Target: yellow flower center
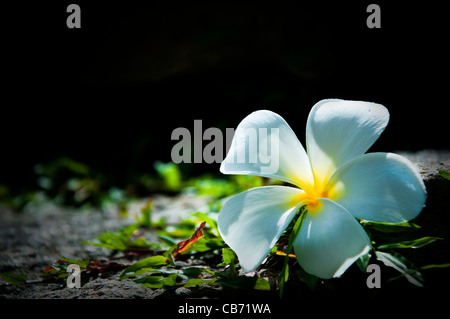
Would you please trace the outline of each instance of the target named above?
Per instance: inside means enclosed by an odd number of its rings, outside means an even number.
[[[308,212],[314,214],[321,210],[321,203],[318,199],[325,198],[334,200],[342,194],[343,190],[343,185],[339,182],[337,183],[324,183],[320,186],[312,185],[302,185],[303,194],[297,195],[292,199],[291,205],[294,206],[301,202],[305,205],[307,205]]]

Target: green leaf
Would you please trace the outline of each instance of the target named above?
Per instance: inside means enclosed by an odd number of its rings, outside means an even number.
[[[79,266],[81,267],[79,268],[86,268],[89,263],[89,260],[76,260],[63,257],[65,256],[59,255],[59,258],[62,260],[67,262],[71,264],[75,264]]]
[[[147,228],[150,229],[152,225],[151,219],[152,207],[152,201],[149,200],[141,209],[141,216],[138,220],[138,223],[142,226]]]
[[[411,283],[417,286],[422,287],[424,281],[421,274],[417,270],[413,268],[413,265],[402,256],[398,254],[394,253],[389,253],[378,251],[376,251],[376,256],[379,261],[383,262],[386,266],[391,267],[400,272],[402,275],[398,277],[390,279],[392,280],[403,277],[403,276]]]
[[[116,232],[118,233],[113,233],[109,231],[101,234],[94,240],[86,241],[81,242],[87,244],[91,244],[97,247],[99,247],[116,250],[120,250],[122,251],[127,250],[130,245],[130,238],[140,225],[136,224],[132,224]]]
[[[145,273],[160,273],[160,271],[150,267],[146,268],[142,268],[134,272],[130,272],[130,273],[125,275],[122,273],[119,278],[119,280],[122,280],[128,278],[134,278]]]
[[[450,172],[442,170],[439,170],[439,173],[440,175],[448,180],[450,180]]]
[[[174,286],[176,283],[177,274],[175,273],[168,275],[167,277],[161,276],[149,276],[137,279],[134,280],[134,282],[139,284],[142,286],[150,288],[161,288],[164,286]]]
[[[366,253],[368,254],[362,256],[358,258],[356,262],[358,266],[362,272],[366,273],[367,267],[371,257],[371,255],[370,253]]]
[[[319,278],[306,272],[302,267],[298,267],[298,271],[297,269],[296,272],[301,281],[307,284],[307,285],[312,291],[314,289],[317,283]]]
[[[450,263],[446,263],[448,264],[432,264],[424,266],[421,267],[422,270],[438,268],[450,268]]]
[[[109,231],[107,231],[107,232],[98,236],[98,240],[99,240],[101,244],[94,244],[95,246],[108,248],[118,250],[126,250],[127,248],[127,238],[125,238],[119,235],[113,233]]]
[[[215,197],[221,197],[233,194],[237,192],[236,186],[230,181],[222,179],[218,179],[206,176],[204,177],[196,178],[190,182],[198,195],[202,196],[203,195]]]
[[[222,255],[224,263],[230,265],[230,276],[233,277],[237,277],[238,274],[235,267],[236,256],[234,252],[231,248],[225,248],[223,249],[222,250]]]
[[[27,279],[27,275],[25,274],[16,274],[8,272],[3,272],[5,273],[0,273],[0,277],[6,282],[10,284],[17,285],[21,285],[26,283]]]
[[[266,279],[262,278],[257,278],[257,279],[254,285],[253,289],[263,291],[270,291],[270,284]]]
[[[154,164],[155,169],[159,175],[163,180],[166,188],[173,191],[179,191],[182,187],[182,180],[181,173],[178,166],[174,163],[170,162],[168,163],[164,163],[160,161],[156,161]]]
[[[202,273],[203,275],[204,269],[196,267],[190,267],[183,270],[183,274],[189,278],[199,278],[199,277]]]
[[[150,268],[165,265],[169,263],[171,261],[166,257],[161,255],[157,255],[155,256],[149,257],[139,261],[135,263],[123,271],[120,277],[122,279],[126,276],[130,277],[130,273],[135,273],[139,270],[143,268]]]
[[[364,221],[360,221],[361,225],[365,228],[374,229],[378,231],[387,233],[396,232],[402,232],[415,231],[420,229],[421,227],[420,226],[413,223],[407,222],[395,224],[376,222],[368,221],[362,220]]]
[[[290,251],[291,251],[295,240],[299,233],[305,217],[307,212],[305,209],[306,206],[302,206],[299,210],[298,216],[292,229],[289,238],[288,248],[287,249],[283,267],[278,277],[278,281],[279,293],[281,299],[283,297],[284,289],[284,284],[288,281],[289,275],[289,268],[288,264]]]
[[[437,240],[441,240],[443,238],[435,237],[424,237],[413,240],[405,241],[404,241],[397,243],[393,243],[381,245],[376,248],[381,250],[392,249],[397,249],[402,248],[400,249],[409,248],[419,248],[429,244],[432,243]]]
[[[192,214],[192,215],[202,221],[206,221],[209,226],[210,227],[217,233],[215,234],[219,234],[218,228],[217,226],[217,222],[209,217],[208,214],[201,212],[197,212]]]
[[[223,240],[218,238],[206,239],[208,238],[203,237],[194,243],[194,245],[187,251],[198,252],[203,252],[210,251],[227,247]]]
[[[225,248],[222,250],[222,254],[223,260],[226,264],[230,264],[235,262],[236,256],[232,249],[230,248]]]
[[[158,235],[158,238],[166,244],[170,246],[176,246],[177,244],[177,243],[174,239],[169,236],[163,235]]]
[[[163,287],[163,283],[162,283],[165,279],[165,277],[161,276],[149,276],[145,277],[134,280],[134,282],[139,284],[142,286],[150,288],[161,288]]]

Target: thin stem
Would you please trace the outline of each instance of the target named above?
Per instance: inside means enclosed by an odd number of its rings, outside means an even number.
[[[299,211],[299,215],[296,221],[289,237],[288,247],[286,251],[286,256],[284,262],[283,267],[278,279],[279,279],[280,297],[281,298],[283,297],[284,287],[284,283],[288,281],[289,275],[289,268],[288,263],[289,259],[289,255],[292,249],[294,243],[299,233],[303,223],[305,217],[307,213],[306,206],[302,206]]]

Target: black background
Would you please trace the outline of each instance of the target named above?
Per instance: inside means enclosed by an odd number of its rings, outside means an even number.
[[[381,29],[369,29],[366,25],[368,1],[299,3],[295,1],[236,4],[229,2],[174,2],[36,1],[2,5],[2,26],[3,77],[0,133],[1,140],[0,182],[19,188],[35,183],[33,168],[36,163],[44,163],[65,155],[116,177],[122,183],[129,172],[153,172],[153,160],[170,161],[170,151],[175,142],[169,138],[176,127],[186,127],[193,133],[194,119],[203,119],[203,127],[235,127],[249,113],[258,109],[270,109],[284,117],[303,142],[309,108],[323,98],[337,98],[378,102],[390,110],[390,124],[371,151],[448,149],[448,117],[446,93],[448,85],[448,39],[445,10],[434,2],[425,3],[373,1],[381,6]],[[72,2],[81,6],[81,29],[68,29],[66,7]],[[191,171],[192,175],[205,171],[218,172],[218,164],[194,164]]]

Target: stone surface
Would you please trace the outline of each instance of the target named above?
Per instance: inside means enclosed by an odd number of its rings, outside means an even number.
[[[174,298],[225,297],[228,292],[205,285],[189,288],[175,287],[167,289],[151,289],[142,287],[127,280],[119,281],[118,274],[92,279],[83,285],[81,289],[70,289],[58,284],[40,283],[43,270],[52,263],[58,260],[58,256],[62,255],[69,258],[94,260],[108,257],[110,252],[105,249],[80,244],[81,240],[92,239],[107,230],[114,231],[123,226],[130,224],[133,220],[122,218],[114,210],[106,211],[95,210],[81,211],[56,206],[43,201],[29,206],[22,212],[15,212],[8,208],[0,206],[0,272],[27,273],[30,283],[22,286],[14,286],[0,282],[0,298],[116,298]],[[412,161],[418,168],[424,180],[428,193],[426,207],[417,219],[417,223],[423,227],[423,234],[445,238],[438,243],[427,248],[426,253],[409,256],[413,260],[423,264],[430,260],[434,263],[449,263],[450,239],[449,228],[450,222],[448,209],[449,205],[450,182],[439,175],[439,170],[450,171],[450,151],[428,151],[413,153],[400,153]],[[156,195],[152,197],[154,208],[154,217],[166,217],[173,223],[190,213],[194,212],[206,204],[209,199],[181,194],[175,197]],[[131,211],[138,211],[148,199],[132,204]],[[438,280],[442,273],[438,273],[437,278],[431,277],[432,280]]]

